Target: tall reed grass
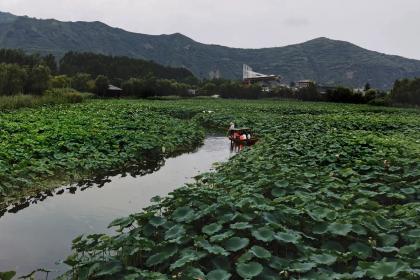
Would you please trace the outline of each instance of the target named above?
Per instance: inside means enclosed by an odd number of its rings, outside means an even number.
[[[54,89],[46,91],[42,96],[34,95],[22,95],[24,94],[9,96],[0,96],[0,110],[12,110],[22,108],[31,108],[46,105],[80,103],[86,100],[86,99],[93,98],[93,94],[87,93],[81,93],[72,89]]]

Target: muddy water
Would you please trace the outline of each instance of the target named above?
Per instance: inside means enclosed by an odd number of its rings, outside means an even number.
[[[186,183],[193,181],[192,177],[211,170],[213,163],[226,161],[232,154],[229,141],[224,137],[211,136],[206,138],[204,145],[193,152],[183,154],[173,158],[157,160],[131,174],[141,174],[134,177],[128,174],[99,178],[102,180],[60,188],[52,192],[38,195],[10,208],[0,216],[0,271],[16,270],[20,276],[41,267],[53,270],[50,280],[56,275],[65,270],[65,265],[54,263],[63,259],[71,253],[71,240],[80,234],[110,232],[107,226],[113,220],[139,211],[150,204],[150,199],[157,195],[163,196]]]

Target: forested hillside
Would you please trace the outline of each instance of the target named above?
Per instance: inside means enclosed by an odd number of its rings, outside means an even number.
[[[285,82],[290,82],[302,79],[312,79],[322,84],[361,87],[368,82],[374,87],[382,89],[390,89],[396,79],[415,77],[420,76],[420,61],[380,53],[364,49],[347,42],[333,40],[326,38],[319,38],[304,43],[282,47],[259,49],[240,49],[199,43],[181,34],[161,35],[151,35],[139,34],[108,26],[100,22],[62,22],[55,20],[42,20],[26,17],[19,17],[6,13],[0,13],[0,48],[20,48],[26,51],[44,54],[52,53],[60,58],[69,51],[88,52],[153,60],[160,64],[187,68],[197,76],[203,78],[218,76],[222,78],[235,79],[241,78],[243,63],[249,64],[257,71],[269,74],[277,74],[282,76]],[[279,46],[283,42],[279,38]]]

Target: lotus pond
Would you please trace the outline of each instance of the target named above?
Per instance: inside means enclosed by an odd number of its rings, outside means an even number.
[[[73,242],[74,253],[66,261],[72,268],[63,279],[266,279],[420,279],[420,111],[353,105],[268,101],[187,100],[158,102],[146,101],[139,102],[117,101],[97,102],[72,107],[64,111],[79,111],[69,123],[75,122],[80,117],[90,120],[88,115],[79,116],[82,109],[107,123],[110,119],[105,115],[127,110],[142,111],[145,118],[134,125],[124,117],[121,134],[148,120],[147,116],[154,116],[149,126],[157,127],[164,122],[168,135],[178,135],[186,141],[201,141],[201,127],[226,128],[230,121],[253,128],[261,139],[257,145],[243,151],[218,168],[215,172],[201,175],[195,183],[179,188],[164,198],[154,197],[152,206],[124,218],[116,219],[110,226],[116,230],[115,234],[96,234],[77,237]],[[50,112],[47,122],[55,119]],[[15,128],[18,132],[20,125],[15,124]],[[130,145],[136,145],[131,138]],[[158,148],[164,144],[158,141]],[[119,158],[117,150],[113,155]]]

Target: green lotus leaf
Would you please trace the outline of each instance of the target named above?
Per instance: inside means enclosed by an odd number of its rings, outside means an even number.
[[[150,267],[150,266],[154,266],[161,263],[165,261],[169,258],[176,254],[177,252],[178,251],[176,246],[167,246],[163,248],[158,252],[150,256],[146,261],[146,265]]]
[[[221,225],[217,223],[214,223],[207,225],[202,228],[203,233],[207,234],[208,235],[213,235],[218,232],[223,228],[222,225]]]
[[[258,279],[261,280],[278,280],[279,278],[279,273],[267,267],[265,267],[264,266],[263,271],[259,276],[258,274]]]
[[[276,187],[282,188],[286,188],[289,186],[289,182],[287,181],[286,181],[282,180],[284,181],[277,181],[274,183]]]
[[[150,202],[154,203],[158,203],[161,202],[162,198],[159,196],[155,196],[151,198]]]
[[[405,270],[407,266],[407,265],[400,262],[394,262],[378,261],[380,262],[376,262],[372,265],[371,265],[367,271],[367,275],[375,279],[387,279],[397,277],[399,273]]]
[[[286,259],[281,258],[276,256],[272,256],[272,257],[269,264],[270,267],[278,271],[282,271],[286,269],[289,265],[289,261]]]
[[[247,238],[234,237],[229,239],[224,243],[224,245],[227,250],[235,252],[240,250],[247,246],[249,243],[249,239]]]
[[[210,267],[213,269],[220,269],[228,271],[231,271],[232,268],[231,267],[230,259],[228,257],[224,256],[217,256],[213,257],[213,255],[211,259],[210,257],[209,267]]]
[[[166,223],[166,219],[165,219],[161,217],[155,216],[151,218],[150,217],[149,222],[152,226],[157,227],[164,225]]]
[[[287,193],[285,189],[276,187],[274,187],[271,192],[271,195],[272,193],[273,197],[277,197],[276,198],[285,196],[286,192]]]
[[[326,240],[322,245],[322,249],[327,250],[333,251],[344,252],[344,248],[339,242],[331,240]]]
[[[403,188],[399,190],[402,190],[400,191],[407,195],[411,195],[416,193],[416,190],[413,188]]]
[[[167,230],[165,234],[165,240],[171,240],[183,237],[184,236],[186,232],[183,226],[181,225],[174,225],[174,226]]]
[[[238,215],[237,213],[228,213],[221,215],[219,218],[219,223],[223,224],[226,223],[233,221]]]
[[[248,222],[240,222],[232,224],[230,226],[231,229],[245,230],[244,229],[252,228],[252,224],[251,226]]]
[[[315,173],[305,172],[303,175],[308,178],[312,178],[316,177],[316,174]]]
[[[118,226],[122,228],[126,228],[131,226],[135,221],[135,219],[134,218],[130,216],[131,217],[120,218],[116,219],[109,224],[108,228]]]
[[[234,235],[235,233],[233,231],[229,230],[228,231],[215,235],[211,236],[210,239],[211,242],[219,242],[224,240]]]
[[[306,262],[302,263],[298,262],[299,263],[293,263],[290,270],[296,272],[302,273],[310,271],[312,268],[316,267],[316,264],[313,262]]]
[[[268,223],[275,224],[281,224],[281,218],[275,213],[264,212],[263,215],[264,220]]]
[[[329,233],[330,232],[335,235],[346,236],[352,229],[352,225],[350,224],[332,223],[328,226]]]
[[[399,240],[398,236],[391,234],[379,234],[380,239],[383,246],[391,246],[395,245],[398,241]]]
[[[354,174],[356,172],[352,169],[350,168],[346,168],[344,169],[343,169],[339,171],[340,175],[346,178]]]
[[[185,274],[188,278],[189,279],[199,280],[200,279],[205,279],[205,274],[199,269],[194,267],[190,267],[185,270]]]
[[[170,269],[171,271],[182,267],[191,262],[199,260],[207,255],[206,253],[188,249],[188,250],[183,251],[180,258],[178,259],[170,265]]]
[[[328,224],[326,223],[318,223],[313,226],[312,232],[315,234],[326,234],[324,233],[328,232]]]
[[[410,230],[406,235],[407,237],[415,239],[416,238],[420,238],[420,229],[413,229],[415,230]]]
[[[258,258],[265,259],[270,259],[271,257],[271,253],[269,251],[262,247],[258,246],[252,246],[250,250],[248,251]]]
[[[365,259],[369,257],[372,253],[372,248],[367,245],[361,242],[355,242],[349,246],[350,251],[357,256],[362,259]]]
[[[0,272],[0,280],[11,280],[16,274],[16,272],[14,271],[8,271],[6,272]]]
[[[232,275],[226,271],[221,269],[211,270],[207,275],[207,280],[226,280],[230,279]]]
[[[217,245],[213,245],[211,244],[206,240],[200,240],[202,241],[198,241],[197,244],[198,245],[207,251],[212,254],[228,256],[230,254],[222,247]]]
[[[331,265],[336,262],[337,258],[337,257],[334,256],[329,254],[316,254],[318,255],[313,255],[309,258],[313,261],[318,264]]]
[[[252,236],[253,236],[258,240],[265,242],[269,242],[273,240],[274,238],[274,231],[269,227],[262,227],[258,229],[252,231]]]
[[[242,277],[245,279],[251,279],[259,275],[263,270],[263,266],[260,264],[256,262],[252,262],[248,263],[239,263],[236,268],[237,273]]]
[[[300,239],[301,238],[299,234],[298,234],[294,232],[290,231],[288,232],[282,232],[276,233],[274,237],[278,240],[286,243],[290,243],[297,244]]]
[[[388,246],[384,247],[375,247],[374,249],[380,252],[387,253],[394,252],[398,252],[399,250],[398,248],[391,246]]]
[[[365,235],[367,234],[366,230],[363,226],[359,225],[352,225],[352,232],[353,232],[359,235]]]
[[[237,260],[238,263],[243,262],[243,263],[245,262],[249,262],[254,256],[253,254],[248,251],[247,252],[241,255]]]
[[[390,228],[390,222],[388,220],[381,216],[376,216],[378,217],[375,217],[374,221],[377,226],[382,229],[387,230]]]
[[[310,216],[316,221],[323,221],[327,216],[329,214],[332,212],[330,209],[326,208],[318,207],[320,208],[311,209],[313,210],[308,211],[309,216]]]
[[[195,213],[193,209],[189,207],[179,207],[173,212],[172,216],[175,221],[180,222],[186,222],[191,221],[194,217],[194,213]]]
[[[100,270],[96,273],[95,274],[94,276],[99,278],[103,276],[107,276],[108,277],[112,275],[114,275],[122,271],[123,269],[123,267],[121,263],[113,261],[109,262],[101,264]]]

